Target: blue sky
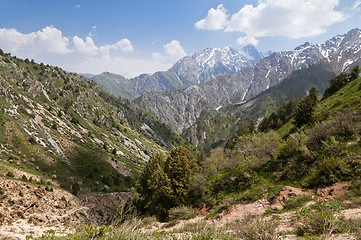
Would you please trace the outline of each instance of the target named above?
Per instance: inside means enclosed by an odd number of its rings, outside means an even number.
[[[208,47],[224,47],[231,45],[237,49],[252,42],[260,51],[280,51],[291,50],[305,42],[320,43],[338,34],[343,34],[353,28],[361,28],[361,0],[219,0],[81,0],[77,1],[67,0],[0,0],[0,48],[22,58],[32,58],[37,61],[59,66],[69,71],[98,74],[104,71],[109,71],[131,77],[143,73],[150,73],[161,70],[166,70],[180,58]]]

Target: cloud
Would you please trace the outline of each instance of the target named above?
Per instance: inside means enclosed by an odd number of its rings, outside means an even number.
[[[80,4],[75,4],[77,5],[73,6],[73,9],[77,9],[81,8]]]
[[[155,53],[152,53],[152,58],[157,62],[162,62],[166,60],[167,59],[158,52]]]
[[[85,42],[80,38],[78,36],[74,36],[73,39],[74,46],[77,52],[87,55],[97,55],[98,53],[99,48],[94,44],[94,42],[90,36],[86,37],[86,41]]]
[[[358,10],[360,10],[361,0],[356,0],[353,5],[352,8],[354,10],[360,11]]]
[[[236,13],[230,16],[230,20],[220,19],[218,27],[210,27],[205,30],[219,30],[221,25],[226,32],[239,32],[245,35],[236,41],[240,44],[257,43],[259,38],[264,37],[283,36],[293,39],[305,37],[315,36],[326,32],[326,27],[336,23],[344,21],[345,17],[344,13],[335,10],[339,3],[339,0],[292,0],[266,0],[259,1],[257,6],[249,5],[245,5]],[[196,23],[196,27],[206,23],[208,18],[217,10],[211,9],[206,18]],[[226,14],[226,10],[221,5],[222,12]],[[356,0],[355,5],[360,4]]]
[[[255,37],[250,35],[246,35],[245,37],[240,37],[237,39],[237,43],[242,46],[245,46],[251,44],[256,46],[258,44],[259,40],[258,41]]]
[[[163,55],[160,53],[159,52],[153,53],[152,54],[153,59],[157,62],[164,62],[173,63],[183,57],[187,55],[186,54],[184,50],[180,44],[180,42],[176,40],[172,40],[171,42],[164,45],[163,46],[165,54],[166,55]]]
[[[134,51],[133,47],[131,43],[128,39],[123,39],[114,44],[108,45],[103,45],[99,47],[97,47],[94,43],[93,39],[89,36],[87,36],[85,42],[80,38],[76,35],[73,39],[74,46],[77,52],[85,55],[94,56],[99,54],[103,56],[109,56],[110,54],[110,50],[120,50],[121,52],[128,53]]]
[[[68,70],[80,73],[88,73],[99,74],[106,71],[120,74],[125,77],[130,78],[146,73],[153,73],[157,71],[167,70],[172,66],[168,63],[162,62],[157,62],[152,59],[133,59],[120,56],[120,57],[99,58],[95,57],[87,57],[73,63],[68,63],[63,66]]]
[[[164,45],[165,53],[172,59],[177,60],[185,56],[186,56],[186,54],[184,50],[180,44],[180,42],[176,40],[173,40],[169,43]]]
[[[44,28],[40,31],[24,34],[19,32],[15,29],[0,29],[0,45],[3,49],[11,52],[15,54],[28,54],[33,55],[37,53],[43,52],[47,52],[59,54],[65,54],[73,52],[69,47],[69,38],[63,37],[61,31],[52,26],[49,26]]]
[[[52,26],[48,26],[39,31],[27,33],[22,33],[15,29],[0,29],[0,47],[5,51],[22,58],[32,58],[38,62],[42,62],[63,68],[68,71],[72,71],[82,73],[90,73],[97,74],[106,71],[117,73],[127,77],[134,77],[143,73],[153,73],[157,71],[165,70],[169,69],[174,62],[180,58],[186,55],[179,41],[174,40],[168,43],[163,46],[164,52],[160,53],[154,53],[150,56],[139,58],[132,58],[125,55],[135,51],[130,39],[124,38],[114,43],[110,44],[97,45],[93,37],[89,35],[84,38],[77,36],[63,36],[62,31]],[[96,29],[96,26],[91,29]]]
[[[208,11],[208,15],[203,19],[195,23],[195,27],[200,30],[219,30],[224,28],[227,22],[229,15],[228,16],[227,11],[223,6],[223,4],[219,4],[216,9],[212,8]]]

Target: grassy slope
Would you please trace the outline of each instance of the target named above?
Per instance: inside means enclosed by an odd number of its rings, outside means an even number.
[[[339,181],[357,180],[361,173],[361,163],[360,159],[361,145],[360,137],[361,133],[361,77],[341,89],[332,96],[320,102],[316,109],[315,114],[316,123],[312,126],[308,126],[297,129],[290,121],[277,130],[264,133],[237,135],[232,138],[235,144],[229,149],[220,149],[212,150],[209,155],[201,160],[203,175],[208,181],[201,189],[205,189],[205,193],[211,194],[202,197],[205,203],[219,202],[222,207],[222,201],[247,202],[266,197],[270,200],[279,193],[280,189],[285,185],[305,188],[315,188],[330,185]]]
[[[139,173],[145,160],[155,152],[165,151],[175,145],[188,144],[151,115],[127,100],[115,98],[91,81],[78,75],[66,72],[59,68],[22,60],[4,54],[4,57],[0,56],[0,133],[0,142],[2,149],[0,156],[1,164],[5,164],[49,178],[53,178],[64,188],[70,190],[73,184],[80,184],[84,190],[97,191],[121,191],[128,190]],[[144,124],[148,125],[154,132],[142,128]],[[64,152],[58,154],[54,143]]]

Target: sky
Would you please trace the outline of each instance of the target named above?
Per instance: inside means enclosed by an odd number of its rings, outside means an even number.
[[[129,78],[140,74],[166,70],[182,57],[207,48],[232,46],[239,49],[248,44],[254,44],[259,51],[284,51],[291,50],[307,41],[311,43],[320,43],[339,34],[344,34],[354,28],[361,28],[361,0],[101,0],[0,0],[0,48],[20,58],[26,58],[60,67],[71,72],[98,74],[107,71],[119,74]]]

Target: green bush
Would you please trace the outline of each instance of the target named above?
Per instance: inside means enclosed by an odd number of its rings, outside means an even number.
[[[138,211],[143,214],[156,214],[159,219],[163,221],[168,219],[168,212],[171,208],[187,204],[189,204],[190,198],[191,176],[199,171],[199,167],[189,151],[182,147],[172,149],[166,160],[163,155],[159,154],[154,156],[146,165],[139,180],[136,184],[135,191],[134,203],[137,207]]]
[[[172,220],[183,220],[190,219],[196,217],[196,215],[194,211],[190,208],[185,206],[180,206],[182,207],[176,207],[169,210],[169,219]]]
[[[7,177],[14,178],[15,176],[13,172],[9,171],[6,175]]]
[[[280,236],[276,233],[276,229],[278,224],[275,220],[266,220],[258,217],[254,217],[250,216],[239,222],[233,223],[230,228],[236,232],[236,236],[244,240],[273,240],[280,239]]]
[[[346,227],[345,224],[345,220],[343,216],[339,214],[341,207],[341,203],[339,202],[329,201],[331,202],[318,202],[314,204],[309,207],[302,209],[297,215],[299,222],[297,225],[297,236],[303,236],[307,234],[316,235],[325,234],[329,235],[333,233],[340,232],[344,232]]]
[[[312,200],[312,196],[307,194],[304,194],[299,196],[294,199],[290,199],[285,201],[284,206],[284,210],[290,210],[298,208],[302,206],[306,203]]]

